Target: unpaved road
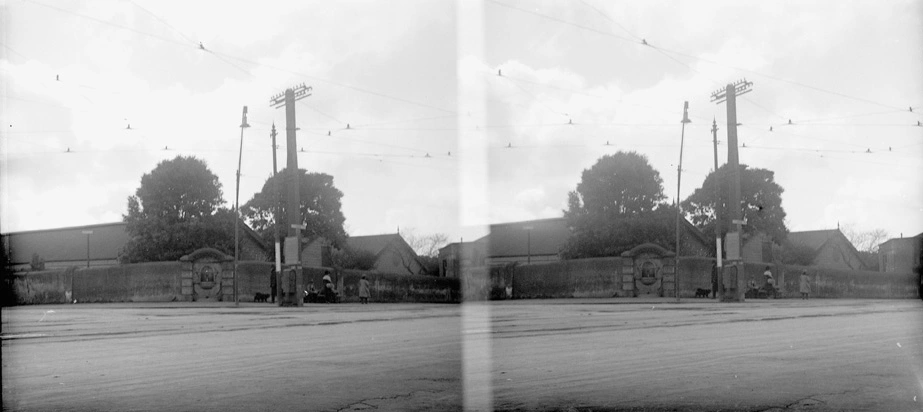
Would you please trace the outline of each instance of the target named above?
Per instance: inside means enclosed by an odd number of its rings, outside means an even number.
[[[294,410],[323,411],[487,410],[653,411],[686,410],[820,410],[923,411],[923,303],[918,300],[781,300],[726,304],[694,299],[679,304],[666,300],[578,300],[514,301],[464,305],[311,305],[300,309],[241,303],[241,307],[174,304],[51,305],[2,308],[2,379],[3,411],[129,411],[133,410],[234,411]]]

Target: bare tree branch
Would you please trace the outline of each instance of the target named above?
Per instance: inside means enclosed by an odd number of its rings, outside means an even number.
[[[860,251],[870,253],[877,253],[879,245],[889,238],[888,232],[882,228],[878,228],[866,231],[860,231],[856,229],[850,224],[840,225],[840,230],[853,245]]]

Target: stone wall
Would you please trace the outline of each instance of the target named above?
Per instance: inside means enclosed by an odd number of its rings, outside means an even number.
[[[371,285],[372,302],[460,302],[463,282],[465,299],[474,300],[514,298],[530,298],[633,297],[633,277],[631,259],[616,257],[565,261],[526,265],[511,265],[491,268],[488,275],[485,268],[468,268],[465,273],[481,273],[470,281],[465,279],[367,273],[358,271],[337,272],[330,268],[303,268],[305,281],[313,280],[319,289],[325,269],[331,271],[343,302],[358,301],[357,287],[360,276],[365,273]],[[79,302],[165,302],[182,300],[181,275],[183,271],[181,262],[150,263],[84,268],[72,267],[63,269],[13,274],[12,287],[16,304],[64,303],[75,299]],[[770,265],[784,298],[799,298],[799,274],[806,269],[811,277],[812,298],[919,298],[919,275],[911,273],[888,273],[844,270],[784,265]],[[696,288],[711,289],[712,258],[681,258],[677,267],[678,290],[680,298],[694,298]],[[251,302],[255,292],[269,293],[269,275],[272,264],[268,262],[240,262],[238,272],[239,298],[241,302]],[[761,285],[765,264],[747,263],[744,268],[745,281],[753,277]],[[507,295],[507,286],[511,286],[512,297]]]
[[[513,285],[512,298],[571,298],[594,297],[632,297],[635,291],[632,261],[628,258],[613,257],[554,262],[493,268],[490,274],[491,284],[490,298],[501,299],[506,297],[504,292],[507,286]],[[786,265],[769,265],[784,298],[799,298],[799,278],[802,270],[807,270],[811,278],[813,298],[887,298],[908,299],[919,298],[919,275],[911,273],[904,274],[846,270]],[[694,298],[696,289],[711,289],[711,272],[714,259],[706,258],[683,257],[676,268],[678,293],[681,298]],[[745,283],[752,278],[759,285],[764,284],[763,273],[767,265],[760,263],[745,263],[744,268]],[[665,258],[663,269],[663,297],[672,297],[672,258]]]
[[[71,302],[76,299],[78,303],[117,302],[165,302],[186,300],[183,291],[183,274],[187,271],[182,261],[117,265],[106,267],[78,268],[80,267],[13,274],[12,286],[15,304],[46,304]],[[357,271],[337,272],[331,268],[302,268],[306,282],[313,279],[318,290],[322,284],[320,280],[326,269],[332,272],[343,302],[359,301],[357,287],[359,278],[365,273],[370,283],[371,302],[460,302],[459,279],[414,275],[379,274]],[[268,262],[247,261],[239,262],[237,279],[240,302],[252,302],[255,292],[270,293],[270,272],[273,264]],[[223,276],[233,276],[233,265]],[[222,289],[234,286],[232,282],[225,282]],[[223,298],[225,302],[234,301],[225,293]]]
[[[73,267],[62,269],[20,273],[15,274],[13,278],[13,291],[17,304],[67,303],[76,300],[81,303],[96,302],[172,301],[182,299],[180,279],[181,269],[180,262],[156,262],[150,263],[84,268]]]

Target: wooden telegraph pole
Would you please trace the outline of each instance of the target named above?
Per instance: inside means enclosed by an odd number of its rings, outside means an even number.
[[[715,195],[715,234],[716,256],[716,269],[717,273],[721,273],[723,266],[723,258],[721,228],[723,227],[720,220],[724,217],[719,213],[721,203],[720,188],[721,181],[718,172],[718,167],[717,132],[718,130],[716,122],[713,118],[713,125],[711,131],[713,135],[714,159],[714,173]],[[723,282],[718,282],[716,290],[714,292],[715,297],[720,296],[722,288]]]
[[[740,202],[740,177],[738,149],[736,109],[736,96],[751,92],[752,83],[742,79],[712,93],[712,101],[718,104],[726,101],[727,105],[728,139],[728,162],[731,178],[729,185],[729,213],[731,217],[731,225],[725,239],[725,247],[727,255],[727,262],[726,269],[722,271],[722,301],[744,301],[745,283],[741,253],[741,239],[742,225],[747,223],[742,217]]]
[[[300,291],[304,289],[301,271],[300,253],[301,245],[301,231],[304,227],[300,211],[300,187],[298,173],[295,110],[295,101],[311,96],[312,88],[300,84],[272,97],[270,101],[272,107],[276,108],[285,107],[286,122],[287,159],[285,180],[286,194],[286,220],[289,224],[288,235],[285,239],[284,255],[286,270],[279,273],[279,285],[277,289],[280,306],[301,306],[303,303]]]

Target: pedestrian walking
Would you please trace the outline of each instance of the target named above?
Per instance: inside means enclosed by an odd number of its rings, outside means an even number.
[[[717,264],[713,262],[711,277],[712,289],[713,298],[717,299],[718,295],[719,282],[719,278]]]
[[[275,303],[277,292],[277,273],[274,265],[271,269],[270,279],[271,299],[271,303]]]
[[[810,279],[806,271],[804,269],[800,276],[800,283],[799,287],[801,295],[803,300],[807,300],[811,290],[810,283]]]
[[[369,283],[366,277],[366,275],[362,275],[359,284],[359,289],[358,287],[359,292],[360,304],[367,304],[370,296]]]

